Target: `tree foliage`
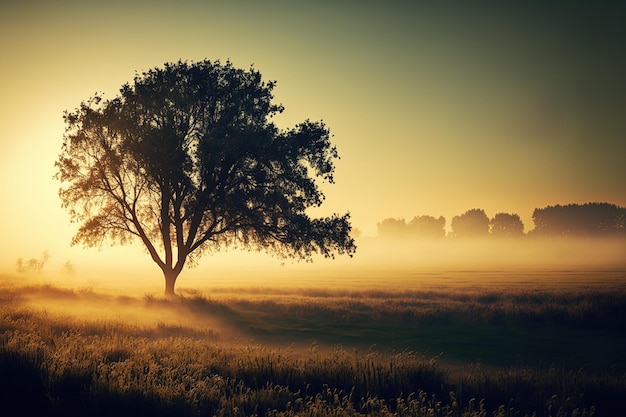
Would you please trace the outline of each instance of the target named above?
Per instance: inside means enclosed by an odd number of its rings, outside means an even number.
[[[376,224],[377,226],[378,236],[385,238],[397,238],[406,237],[406,224],[405,219],[401,218],[387,218]]]
[[[439,238],[445,236],[445,219],[442,215],[438,218],[428,215],[416,216],[408,223],[402,218],[387,218],[377,224],[378,232],[378,236],[385,238],[403,238],[407,239],[424,238]]]
[[[415,216],[407,225],[410,235],[419,238],[440,238],[445,237],[445,224],[446,220],[442,215],[437,218],[429,215],[423,215],[421,216]]]
[[[524,233],[524,225],[518,214],[498,213],[490,220],[490,225],[491,235],[497,237],[521,237]]]
[[[288,130],[280,130],[270,119],[284,108],[272,102],[275,82],[263,82],[257,69],[237,69],[230,64],[205,60],[197,63],[177,62],[136,75],[133,83],[123,85],[118,96],[108,101],[98,94],[73,111],[65,113],[66,131],[61,153],[57,161],[57,178],[63,183],[59,193],[64,207],[69,209],[72,220],[81,224],[72,242],[95,246],[108,239],[123,244],[136,237],[144,244],[152,259],[163,271],[166,281],[166,293],[173,294],[175,281],[187,261],[196,262],[201,254],[234,245],[242,248],[265,250],[280,256],[309,259],[315,252],[331,258],[335,254],[351,254],[355,251],[348,214],[312,219],[305,211],[310,207],[321,205],[324,197],[319,187],[319,180],[333,183],[334,161],[339,155],[331,143],[329,129],[321,122],[305,121]]]
[[[43,269],[48,261],[50,257],[48,251],[44,251],[40,258],[32,258],[28,259],[18,258],[16,262],[16,268],[17,272],[22,273],[40,273]]]
[[[540,209],[535,209],[532,216],[535,228],[532,234],[542,236],[624,236],[626,232],[626,208],[608,203],[587,203],[582,205],[575,204],[547,206]]]
[[[571,236],[626,237],[626,208],[609,203],[596,203],[558,205],[535,209],[533,215],[534,229],[527,233],[530,236],[558,237]],[[460,215],[454,216],[451,223],[452,231],[449,237],[472,238],[490,236],[496,238],[515,238],[525,236],[524,231],[525,225],[518,214],[499,212],[490,220],[482,209],[471,209]],[[407,223],[404,218],[388,218],[378,223],[378,236],[382,238],[407,238],[444,237],[446,220],[443,216],[436,218],[432,216],[424,215],[415,217]]]
[[[461,238],[486,237],[489,233],[489,219],[483,209],[471,209],[461,215],[454,216],[451,223],[453,236]]]

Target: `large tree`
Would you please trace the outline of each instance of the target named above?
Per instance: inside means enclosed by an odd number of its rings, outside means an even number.
[[[66,128],[61,152],[56,163],[62,203],[69,210],[72,220],[81,224],[72,242],[95,247],[107,239],[122,244],[138,238],[165,276],[165,295],[174,295],[175,282],[186,263],[195,263],[202,253],[232,246],[263,250],[282,256],[309,259],[315,252],[330,258],[336,254],[352,254],[356,248],[350,233],[349,214],[312,219],[306,212],[309,207],[320,205],[325,197],[319,187],[320,180],[332,183],[337,150],[331,143],[329,129],[321,122],[305,121],[288,130],[280,130],[270,119],[284,108],[272,103],[274,82],[263,82],[259,72],[252,67],[245,71],[230,64],[205,60],[198,63],[176,62],[135,75],[134,83],[123,85],[118,96],[108,101],[97,95],[81,104],[75,111],[64,113]]]

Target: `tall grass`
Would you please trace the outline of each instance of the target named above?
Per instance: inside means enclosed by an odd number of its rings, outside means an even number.
[[[290,347],[274,347],[237,341],[213,328],[161,322],[140,325],[113,319],[90,319],[39,310],[23,302],[34,290],[15,288],[2,292],[0,308],[0,411],[2,415],[185,416],[217,415],[228,416],[353,416],[366,414],[376,416],[498,416],[531,415],[546,416],[617,415],[624,411],[625,376],[617,372],[589,373],[582,369],[573,371],[550,364],[493,369],[477,365],[451,373],[438,364],[438,358],[403,350],[399,352],[348,349],[337,346],[329,350],[315,344],[303,351]],[[526,322],[528,313],[536,314],[539,320],[585,326],[590,317],[614,315],[607,326],[619,325],[623,319],[623,294],[548,294],[480,292],[465,294],[423,293],[359,292],[321,295],[295,289],[282,295],[244,296],[209,299],[193,292],[177,302],[153,297],[120,300],[146,311],[167,309],[190,316],[217,315],[236,322],[249,324],[248,312],[292,319],[329,320],[350,326],[355,321],[377,322],[450,321],[478,322],[503,316],[504,322]],[[53,294],[67,302],[80,299],[120,302],[88,291],[78,292],[39,288],[40,294]],[[551,309],[558,312],[548,318],[539,317]]]
[[[199,305],[206,302],[227,304],[235,309],[261,311],[278,315],[307,318],[331,319],[347,323],[355,321],[392,321],[402,323],[437,323],[448,322],[520,324],[546,324],[596,328],[600,326],[619,327],[626,326],[626,289],[595,289],[582,287],[577,289],[539,292],[528,289],[510,290],[505,291],[480,288],[471,290],[380,291],[374,290],[359,291],[304,289],[282,290],[268,289],[264,297],[246,297],[249,293],[244,289],[231,289],[227,292],[240,294],[213,301],[197,295],[189,298]],[[263,293],[260,288],[255,292]]]

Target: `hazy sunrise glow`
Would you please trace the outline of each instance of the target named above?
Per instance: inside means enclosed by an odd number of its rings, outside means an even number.
[[[433,416],[624,416],[626,407],[626,1],[584,1],[162,0],[0,1],[0,416]]]
[[[544,4],[417,4],[413,2],[318,2],[307,4],[277,1],[263,2],[54,2],[4,2],[0,7],[1,58],[0,75],[0,186],[3,192],[1,224],[4,235],[0,257],[0,271],[14,273],[16,258],[39,257],[46,249],[50,254],[49,273],[61,273],[67,260],[82,274],[96,275],[105,268],[113,275],[127,271],[152,271],[155,285],[161,285],[159,273],[140,247],[89,249],[68,246],[77,226],[71,225],[57,195],[59,183],[52,178],[63,132],[62,111],[72,110],[97,91],[114,98],[123,83],[131,81],[135,73],[176,60],[228,59],[243,69],[253,63],[266,80],[278,80],[274,99],[287,109],[276,120],[284,128],[305,119],[322,120],[329,126],[340,155],[334,184],[325,188],[326,200],[316,215],[351,212],[354,227],[360,230],[365,255],[357,254],[354,260],[336,260],[335,266],[368,260],[367,238],[376,236],[378,222],[389,217],[410,219],[418,215],[445,216],[449,232],[451,218],[473,208],[483,209],[490,217],[500,212],[519,213],[527,232],[532,229],[532,209],[549,205],[600,201],[626,206],[625,130],[626,62],[623,6],[559,2]],[[218,254],[206,257],[191,275],[213,276],[222,268],[280,270],[280,260],[253,254]],[[446,264],[438,255],[423,256],[435,250],[428,245],[409,261]],[[612,262],[622,255],[610,252]]]

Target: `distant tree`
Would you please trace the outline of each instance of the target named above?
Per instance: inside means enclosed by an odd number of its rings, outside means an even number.
[[[495,237],[519,237],[523,235],[524,231],[524,226],[518,214],[498,213],[490,220],[491,231],[491,235]]]
[[[223,64],[206,60],[190,64],[180,61],[136,75],[133,84],[124,84],[116,98],[108,101],[97,95],[72,112],[65,112],[66,133],[56,166],[62,187],[59,192],[63,204],[80,227],[72,242],[95,247],[107,239],[122,244],[137,238],[164,274],[166,295],[174,295],[175,282],[187,263],[195,264],[201,254],[232,246],[269,251],[283,257],[310,258],[315,252],[331,258],[336,254],[353,254],[356,248],[350,233],[349,214],[313,219],[306,212],[309,207],[321,205],[324,198],[317,180],[333,183],[334,161],[338,156],[327,127],[321,122],[305,121],[288,130],[279,130],[270,119],[284,108],[272,103],[275,82],[263,82],[259,71],[234,68],[230,62]]]
[[[415,216],[407,225],[408,232],[412,237],[423,238],[440,238],[445,237],[445,219],[442,215],[438,218],[427,215]]]
[[[471,238],[484,237],[488,236],[489,230],[489,219],[483,209],[471,209],[461,215],[454,216],[451,223],[452,231],[453,236],[461,238]]]
[[[532,216],[534,225],[533,235],[544,236],[624,236],[626,232],[626,208],[608,203],[587,203],[582,205],[576,204],[547,206],[540,209],[535,209]]]
[[[75,273],[75,268],[71,261],[67,260],[62,266],[63,272],[69,275],[71,275]]]
[[[16,268],[17,272],[22,273],[40,273],[49,259],[49,255],[48,251],[44,251],[40,258],[32,258],[28,259],[18,258],[16,262]]]
[[[386,218],[377,224],[378,236],[384,238],[403,238],[407,237],[407,228],[406,224],[405,219],[390,218]]]

